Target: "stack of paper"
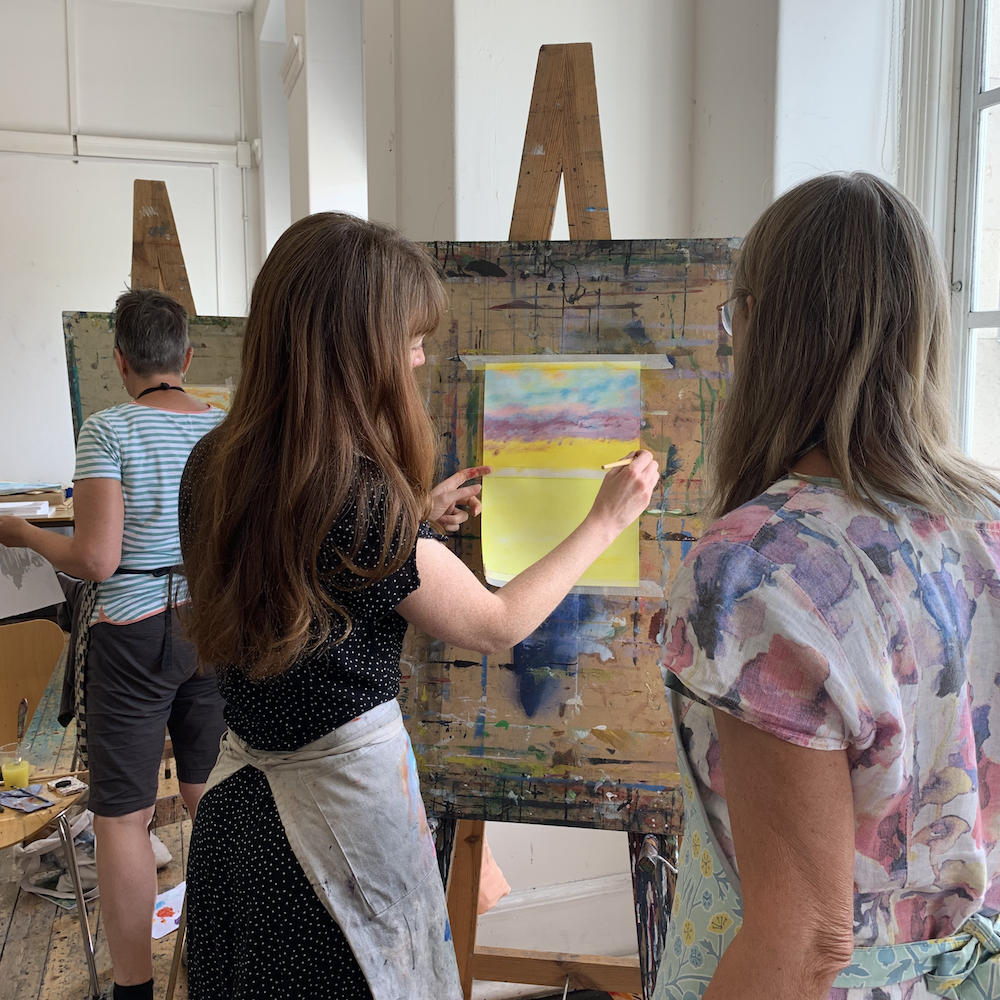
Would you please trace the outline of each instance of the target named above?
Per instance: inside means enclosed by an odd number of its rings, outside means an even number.
[[[0,502],[34,502],[47,501],[54,506],[62,503],[65,498],[65,490],[60,484],[44,483],[27,483],[0,481]]]
[[[0,502],[0,516],[4,515],[31,518],[47,516],[50,510],[50,505],[48,501],[29,502],[23,501],[16,502]]]

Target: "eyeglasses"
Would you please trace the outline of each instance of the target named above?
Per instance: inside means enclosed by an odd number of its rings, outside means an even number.
[[[733,300],[729,300],[721,306],[721,316],[722,324],[726,334],[732,339],[733,334],[733,317],[734,305]]]

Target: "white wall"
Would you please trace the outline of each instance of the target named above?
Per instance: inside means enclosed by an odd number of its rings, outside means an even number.
[[[263,240],[262,250],[264,257],[291,221],[288,105],[281,86],[279,72],[286,50],[285,42],[261,40],[259,49],[261,144],[261,228]]]
[[[484,946],[610,955],[631,955],[637,952],[636,921],[626,834],[620,832],[487,822],[487,841],[513,891],[479,920],[477,944]]]
[[[61,320],[63,310],[107,311],[128,284],[131,265],[132,181],[141,177],[166,181],[197,309],[204,314],[244,314],[247,284],[259,267],[256,171],[249,171],[249,255],[244,252],[242,176],[235,163],[235,144],[240,136],[237,21],[233,2],[218,0],[226,12],[187,9],[104,0],[0,0],[0,345],[5,363],[0,367],[0,420],[18,433],[0,435],[0,479],[70,481],[73,469],[73,440]],[[248,139],[257,129],[252,32],[248,22],[243,38]],[[102,154],[72,156],[74,135],[80,146]],[[98,146],[94,136],[123,140]],[[70,14],[68,46],[66,9]]]
[[[774,180],[774,139],[776,60],[779,0],[696,0],[694,32],[695,69],[694,86],[694,125],[692,143],[691,236],[710,237],[745,234],[754,219],[772,199]]]
[[[466,5],[453,0],[396,0],[398,28],[396,110],[397,117],[396,144],[397,227],[414,240],[456,239],[456,141],[455,103],[457,50],[456,23],[458,12]]]
[[[367,213],[367,172],[365,142],[362,0],[285,0],[286,44],[296,35],[301,36],[304,65],[289,97],[289,149],[292,220],[320,211],[342,211],[365,217]]]
[[[694,86],[694,0],[638,0],[610,5],[602,0],[480,0],[476,3],[458,3],[455,8],[456,238],[500,241],[508,236],[539,46],[546,44],[590,41],[593,46],[611,229],[616,238],[677,236],[691,233],[692,137]],[[564,211],[557,216],[552,239],[569,238]]]
[[[902,0],[781,0],[778,31],[775,130],[775,194],[809,177],[826,171],[864,169],[895,183],[897,172],[897,110],[899,98]]]

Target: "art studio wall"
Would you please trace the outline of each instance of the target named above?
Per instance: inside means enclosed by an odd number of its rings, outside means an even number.
[[[901,2],[892,0],[851,0],[838,4],[807,0],[641,0],[615,6],[597,0],[482,0],[454,8],[455,91],[454,96],[456,233],[459,239],[504,239],[508,231],[538,48],[545,43],[588,41],[593,45],[612,232],[618,238],[741,235],[776,193],[813,174],[833,169],[866,169],[895,181],[897,169],[897,110],[900,80]],[[568,239],[564,210],[560,201],[552,238]]]
[[[244,313],[248,286],[260,263],[255,171],[246,171],[250,206],[245,244],[241,171],[236,164],[236,144],[240,137],[240,103],[236,8],[201,10],[100,0],[2,0],[0,7],[0,346],[0,418],[19,433],[0,435],[0,478],[70,481],[73,468],[73,441],[61,321],[63,309],[108,310],[128,284],[131,264],[133,179],[166,180],[196,305],[203,313]],[[245,110],[249,132],[257,130],[252,27],[248,20],[244,35]]]
[[[820,172],[865,169],[896,183],[899,167],[898,125],[901,106],[902,23],[904,0],[839,0],[834,4],[812,0],[780,0],[776,60],[776,102],[774,126],[774,195]]]
[[[27,430],[17,442],[0,442],[0,466],[8,476],[67,480],[72,473],[72,447],[59,315],[66,308],[106,309],[128,280],[132,178],[154,176],[168,182],[197,306],[205,313],[241,313],[260,260],[296,213],[339,206],[393,223],[415,239],[504,238],[507,233],[538,45],[548,42],[591,41],[594,47],[613,233],[620,236],[741,234],[775,191],[823,169],[861,167],[895,177],[899,57],[892,0],[848,0],[849,16],[811,0],[641,0],[612,8],[599,0],[338,0],[336,8],[349,25],[338,39],[349,87],[310,67],[339,23],[309,15],[320,1],[273,0],[207,0],[188,10],[181,0],[137,4],[120,0],[0,0],[0,335],[7,363],[0,371],[0,398]],[[240,132],[239,67],[235,20],[244,9],[244,107],[248,140],[261,138],[251,168],[241,171],[234,161]],[[286,98],[279,73],[292,36],[305,32],[303,74]],[[349,149],[342,162],[315,153],[333,134]],[[566,237],[565,216],[559,211],[553,236]],[[157,38],[156,63],[150,66],[147,38]]]
[[[459,239],[506,239],[509,228],[539,47],[544,44],[589,41],[593,44],[610,218],[615,238],[648,238],[692,231],[691,199],[695,53],[693,48],[695,3],[646,0],[611,6],[602,0],[528,3],[489,0],[455,7],[456,228]],[[563,199],[555,217],[553,239],[569,239]]]

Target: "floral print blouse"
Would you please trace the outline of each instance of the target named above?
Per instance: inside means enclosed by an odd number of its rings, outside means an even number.
[[[688,554],[671,591],[664,664],[664,679],[706,703],[683,697],[681,731],[718,844],[736,866],[711,705],[788,742],[810,748],[848,750],[856,820],[855,945],[902,943],[948,935],[976,910],[995,915],[1000,909],[1000,544],[1000,522],[952,519],[889,500],[895,523],[849,501],[835,480],[790,478],[716,522]],[[882,999],[924,996],[920,982],[874,991]],[[866,992],[834,990],[831,996],[861,998]]]

